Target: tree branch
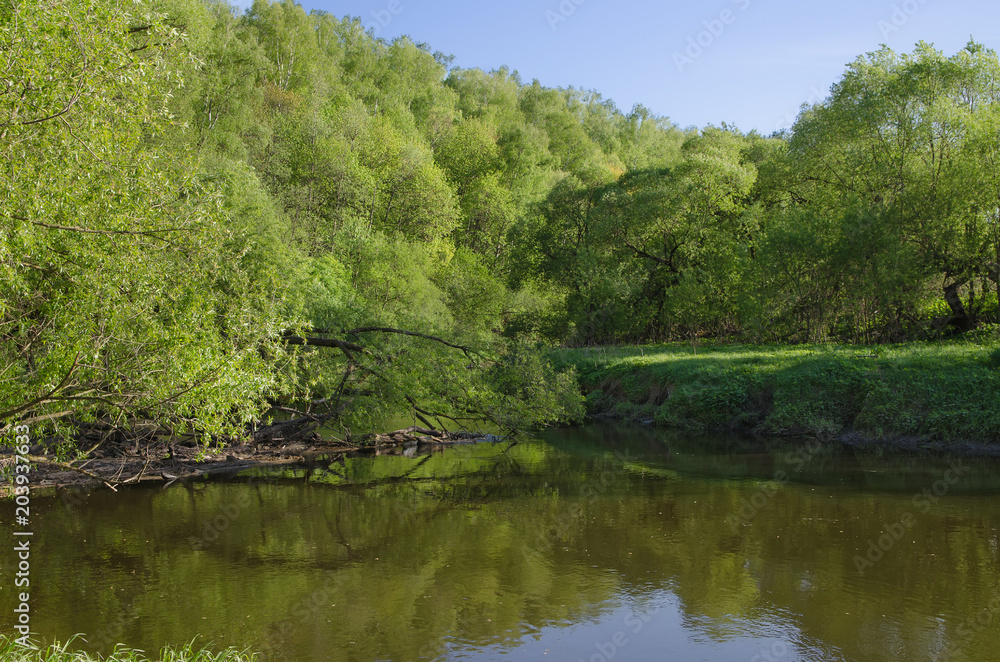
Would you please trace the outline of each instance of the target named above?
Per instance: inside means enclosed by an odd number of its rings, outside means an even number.
[[[75,226],[67,226],[51,224],[40,221],[30,221],[26,218],[19,216],[13,215],[11,216],[17,220],[28,222],[34,225],[51,229],[66,231],[71,231],[90,234],[109,235],[125,235],[148,236],[161,241],[165,241],[169,243],[169,240],[155,235],[161,233],[176,232],[184,228],[169,228],[158,230],[137,231],[119,230],[102,230],[92,229]]]
[[[78,353],[73,362],[69,370],[62,379],[59,384],[46,394],[24,404],[4,412],[0,412],[0,420],[4,420],[28,410],[35,406],[48,403],[56,400],[60,400],[65,398],[57,398],[53,401],[53,396],[65,387],[73,374],[79,366],[80,353]]]
[[[345,332],[348,335],[357,335],[363,333],[385,333],[405,335],[430,340],[452,348],[461,350],[465,355],[471,358],[471,354],[479,354],[468,347],[451,343],[435,336],[416,332],[386,327],[362,327]]]
[[[312,337],[304,337],[292,335],[287,331],[282,337],[282,341],[287,344],[292,345],[327,347],[340,349],[350,357],[352,352],[365,353],[371,353],[365,347],[356,344],[335,339],[320,338]]]

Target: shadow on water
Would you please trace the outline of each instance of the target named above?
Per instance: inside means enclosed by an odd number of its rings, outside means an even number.
[[[426,453],[348,457],[282,472],[245,472],[224,481],[122,492],[67,493],[34,501],[32,623],[40,633],[61,638],[85,631],[93,650],[107,652],[118,640],[148,650],[201,635],[217,644],[251,647],[276,660],[485,660],[541,658],[566,660],[665,659],[762,660],[985,660],[1000,643],[1000,560],[998,544],[1000,472],[995,460],[956,461],[942,456],[877,456],[849,448],[731,437],[690,437],[638,427],[596,426],[547,432],[541,439],[458,446]],[[13,613],[12,568],[3,564],[0,608]]]

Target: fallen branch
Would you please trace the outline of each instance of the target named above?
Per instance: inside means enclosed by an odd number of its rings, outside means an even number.
[[[94,473],[68,463],[63,462],[47,458],[40,456],[28,455],[27,459],[37,464],[43,464],[58,467],[70,471],[76,472],[98,481],[102,483],[113,491],[118,492],[114,485],[120,485],[127,484],[128,481],[119,481],[102,477]]]

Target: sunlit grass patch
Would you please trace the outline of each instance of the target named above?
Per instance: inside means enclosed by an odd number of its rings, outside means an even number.
[[[994,339],[876,346],[808,345],[784,346],[713,345],[695,347],[685,344],[633,347],[562,349],[552,351],[555,362],[576,365],[591,414],[652,422],[668,427],[691,430],[743,430],[762,434],[836,436],[854,434],[870,438],[904,437],[930,441],[1000,440],[1000,346]]]

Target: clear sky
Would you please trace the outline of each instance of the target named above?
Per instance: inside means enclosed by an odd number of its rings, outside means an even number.
[[[356,16],[388,41],[402,34],[455,57],[454,65],[489,70],[505,65],[518,71],[526,84],[535,79],[548,87],[574,87],[596,90],[626,112],[637,102],[683,126],[729,123],[746,132],[755,128],[764,134],[790,126],[802,103],[820,101],[841,76],[847,63],[885,43],[898,52],[910,52],[919,40],[929,41],[950,56],[973,38],[1000,51],[1000,3],[990,0],[827,0],[820,2],[781,0],[713,0],[706,2],[656,2],[652,0],[343,0],[299,0],[306,9],[321,9],[337,16]]]

